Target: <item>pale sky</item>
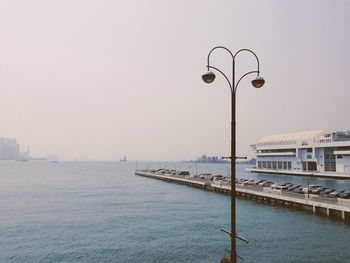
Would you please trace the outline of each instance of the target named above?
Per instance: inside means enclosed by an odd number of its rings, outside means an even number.
[[[322,129],[350,129],[349,85],[350,61],[350,1],[304,1],[257,0],[253,1],[179,1],[151,0],[147,1],[67,0],[54,1],[44,0],[0,0],[0,137],[16,137],[23,149],[30,144],[32,156],[37,157],[52,154],[68,160],[116,160],[126,155],[129,160],[172,160],[193,159],[202,154],[228,156],[230,149],[230,93],[226,81],[218,73],[215,83],[208,85],[202,82],[201,76],[206,70],[206,58],[210,48],[222,44],[234,52],[242,48],[249,48],[255,51],[261,61],[261,73],[267,82],[262,89],[256,90],[250,84],[251,76],[240,84],[237,96],[237,155],[253,156],[249,146],[265,135]],[[236,58],[236,77],[257,67],[254,58],[247,53]],[[218,51],[212,55],[211,62],[231,76],[231,60],[228,54]]]

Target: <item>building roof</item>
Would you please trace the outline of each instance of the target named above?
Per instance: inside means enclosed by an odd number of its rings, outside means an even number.
[[[298,140],[299,141],[309,140],[312,139],[316,139],[323,135],[325,135],[327,132],[323,130],[315,130],[317,131],[299,132],[295,133],[291,133],[275,135],[266,136],[261,138],[257,143],[258,146],[279,145],[281,145],[296,144]]]

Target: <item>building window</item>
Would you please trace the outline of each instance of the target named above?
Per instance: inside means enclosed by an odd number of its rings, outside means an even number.
[[[283,163],[283,169],[286,170],[287,170],[287,162],[285,160]]]
[[[275,171],[277,168],[277,163],[278,162],[274,161],[272,163],[272,167]]]
[[[325,148],[324,151],[325,151],[324,155],[325,165],[325,171],[331,172],[335,172],[336,170],[336,157],[333,153],[334,150],[336,150],[336,148]]]
[[[307,152],[310,153],[312,153],[312,148],[307,148]]]
[[[271,169],[271,161],[267,161],[267,168],[270,169]]]
[[[282,168],[282,161],[278,161],[278,169],[281,170]]]
[[[258,161],[258,168],[261,168],[261,161]]]
[[[263,161],[263,168],[266,168],[266,161]]]
[[[289,160],[288,165],[288,170],[291,170],[292,168],[292,164]]]
[[[342,159],[344,157],[341,155],[337,155],[337,159]]]

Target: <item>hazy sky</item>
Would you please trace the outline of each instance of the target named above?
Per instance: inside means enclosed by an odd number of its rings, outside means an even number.
[[[264,135],[321,129],[350,129],[349,85],[350,61],[350,1],[279,1],[203,1],[172,1],[62,0],[58,1],[40,0],[0,0],[0,137],[16,137],[22,146],[30,145],[34,157],[54,154],[63,159],[118,159],[126,155],[128,159],[149,160],[169,160],[192,159],[204,153],[221,156],[230,154],[230,93],[227,85],[220,75],[212,85],[203,84],[201,74],[205,71],[207,52],[216,45],[223,45],[235,51],[241,48],[250,48],[256,52],[261,62],[261,73],[266,80],[265,88],[258,90],[251,87],[249,77],[241,83],[237,96],[238,155],[253,155],[249,147]],[[256,69],[256,62],[250,54],[242,54],[236,59],[237,75]],[[231,58],[221,50],[212,55],[212,65],[219,67],[231,76]]]

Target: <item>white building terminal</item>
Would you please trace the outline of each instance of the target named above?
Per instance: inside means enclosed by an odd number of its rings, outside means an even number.
[[[256,155],[256,167],[250,170],[253,172],[265,172],[302,175],[310,175],[326,177],[350,178],[350,131],[327,131],[320,130],[314,131],[294,133],[266,136],[262,138],[252,147]]]

